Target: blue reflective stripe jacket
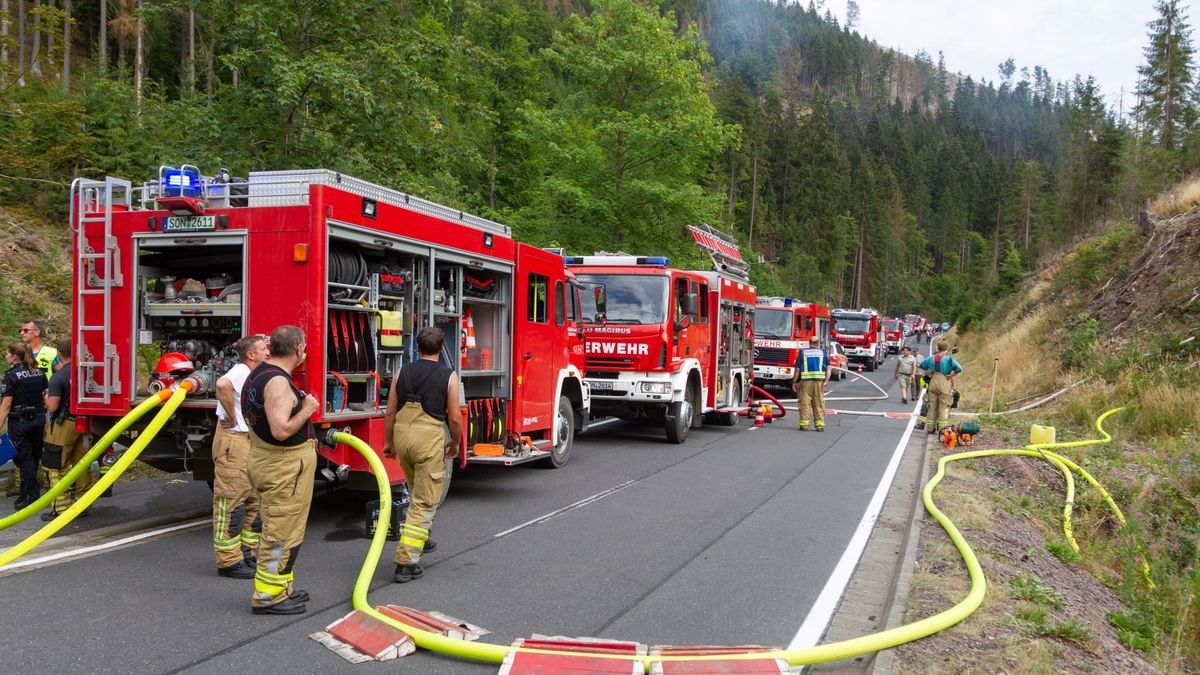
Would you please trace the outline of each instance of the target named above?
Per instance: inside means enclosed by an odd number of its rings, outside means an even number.
[[[828,358],[824,350],[817,348],[806,348],[801,351],[797,360],[796,368],[801,371],[801,379],[824,379],[828,366]]]

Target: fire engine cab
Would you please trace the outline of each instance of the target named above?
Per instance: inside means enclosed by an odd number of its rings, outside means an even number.
[[[862,363],[867,371],[873,371],[885,361],[886,357],[885,341],[878,313],[873,309],[864,308],[859,310],[847,309],[836,309],[831,312],[832,323],[831,338],[841,344],[850,361]]]
[[[581,372],[586,341],[579,323],[579,291],[559,255],[514,241],[507,226],[329,170],[254,171],[245,179],[202,175],[195,166],[161,167],[158,177],[139,186],[118,178],[74,180],[71,193],[71,225],[74,231],[74,410],[92,435],[102,434],[144,398],[186,377],[201,383],[142,456],[148,463],[168,471],[192,471],[196,479],[211,479],[216,380],[238,361],[233,344],[244,335],[269,335],[278,325],[295,324],[305,332],[307,360],[293,373],[294,384],[322,402],[313,420],[320,427],[347,429],[376,449],[383,445],[383,414],[392,375],[416,358],[415,333],[432,324],[446,331],[441,359],[461,375],[464,446],[461,463],[517,464],[540,459],[559,467],[569,458],[575,429],[588,418],[589,398]],[[350,447],[320,447],[320,477],[333,482],[369,479],[369,467]],[[397,462],[385,459],[391,481],[404,479]]]
[[[903,347],[905,335],[905,326],[902,320],[898,318],[886,318],[882,321],[885,338],[886,352],[899,354]]]
[[[713,271],[690,271],[671,268],[666,258],[600,254],[565,259],[583,287],[583,320],[588,334],[586,368],[594,416],[614,416],[624,419],[650,418],[663,421],[668,442],[683,443],[691,428],[700,428],[706,415],[712,423],[735,426],[748,395],[751,379],[756,289],[748,283],[748,266],[742,259],[735,240],[713,229],[691,227],[691,235],[709,253],[714,265]]]
[[[759,297],[755,316],[755,338],[754,371],[755,383],[761,386],[772,385],[790,388],[794,375],[794,367],[800,350],[808,347],[809,339],[814,335],[819,336],[823,345],[828,343],[830,332],[830,309],[825,305],[798,301],[789,297]]]

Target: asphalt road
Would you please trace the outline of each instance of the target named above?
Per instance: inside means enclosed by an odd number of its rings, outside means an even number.
[[[393,585],[390,542],[372,585],[371,602],[442,611],[493,631],[483,640],[503,645],[533,633],[627,639],[649,644],[786,645],[793,639],[858,525],[905,427],[904,421],[848,414],[828,416],[826,433],[797,432],[794,412],[785,418],[757,429],[748,419],[735,428],[704,426],[680,446],[665,443],[659,426],[611,421],[577,438],[571,461],[562,469],[478,467],[456,474],[432,535],[440,548],[423,559],[426,575],[413,583]],[[412,673],[495,673],[496,665],[463,662],[420,650],[401,663],[350,664],[307,637],[350,611],[350,592],[368,545],[363,533],[365,496],[341,492],[315,498],[304,546],[297,565],[297,586],[312,593],[308,613],[297,617],[253,616],[248,609],[251,583],[216,576],[209,529],[200,526],[89,556],[0,573],[0,600],[5,618],[0,660],[6,673],[84,672],[382,672],[400,668]],[[117,496],[98,502],[92,516],[28,555],[120,537],[111,526],[124,518],[156,516],[178,523],[208,509],[206,488],[162,481],[135,489],[120,482]],[[828,407],[874,411],[906,411],[891,380],[892,357],[879,373],[867,374],[891,393],[890,401],[831,401]],[[830,386],[829,397],[878,394],[875,389],[853,378]],[[29,521],[0,535],[4,548],[36,527]]]

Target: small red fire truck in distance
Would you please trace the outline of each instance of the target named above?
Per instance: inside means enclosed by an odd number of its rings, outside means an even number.
[[[760,386],[773,385],[790,389],[794,374],[793,369],[800,350],[807,347],[811,335],[817,335],[824,346],[830,340],[830,309],[825,305],[798,301],[788,297],[759,297],[755,316],[755,344],[754,367],[755,383]]]
[[[385,401],[392,374],[416,358],[415,335],[424,326],[437,325],[447,333],[442,356],[461,376],[465,444],[462,463],[517,464],[541,459],[560,467],[570,455],[575,429],[588,420],[589,396],[581,373],[586,339],[579,323],[580,291],[559,255],[513,241],[509,227],[328,170],[255,171],[246,179],[204,176],[193,166],[161,167],[158,178],[139,186],[118,178],[74,180],[71,196],[71,225],[75,234],[73,339],[75,346],[73,409],[94,439],[146,397],[186,377],[201,383],[141,456],[146,462],[168,471],[191,470],[197,480],[211,479],[216,380],[238,361],[233,344],[246,334],[267,334],[281,324],[297,325],[305,332],[307,360],[292,374],[296,386],[317,396],[322,408],[313,418],[319,427],[345,428],[375,448],[382,447]],[[320,475],[331,481],[370,479],[368,465],[350,447],[320,447]],[[392,482],[404,479],[397,463],[385,460]]]
[[[908,331],[908,335],[914,335],[925,329],[926,319],[922,316],[914,314],[906,314],[904,318]]]
[[[872,309],[863,308],[858,310],[848,309],[836,309],[831,312],[832,322],[831,338],[843,347],[847,357],[852,362],[862,363],[867,371],[873,371],[885,361],[886,355],[884,336],[878,313]]]
[[[903,346],[905,334],[905,326],[902,320],[895,318],[886,318],[882,320],[885,339],[886,352],[899,354]]]
[[[567,257],[567,265],[583,287],[583,318],[588,337],[586,371],[594,416],[614,416],[624,419],[650,418],[663,421],[668,442],[683,443],[691,429],[700,427],[705,417],[718,424],[736,426],[751,387],[756,291],[748,282],[748,266],[741,258],[735,241],[714,229],[693,227],[690,234],[712,257],[715,271],[687,271],[670,267],[666,258],[611,255]]]

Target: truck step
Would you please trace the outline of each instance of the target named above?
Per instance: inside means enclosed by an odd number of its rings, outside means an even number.
[[[559,636],[552,637],[535,635],[531,637],[516,640],[511,646],[545,650],[574,652],[566,654],[509,652],[499,670],[499,675],[510,675],[556,673],[588,673],[634,675],[644,673],[645,663],[639,659],[614,659],[588,655],[620,654],[634,656],[645,656],[646,647],[640,643],[593,638],[571,638]]]

